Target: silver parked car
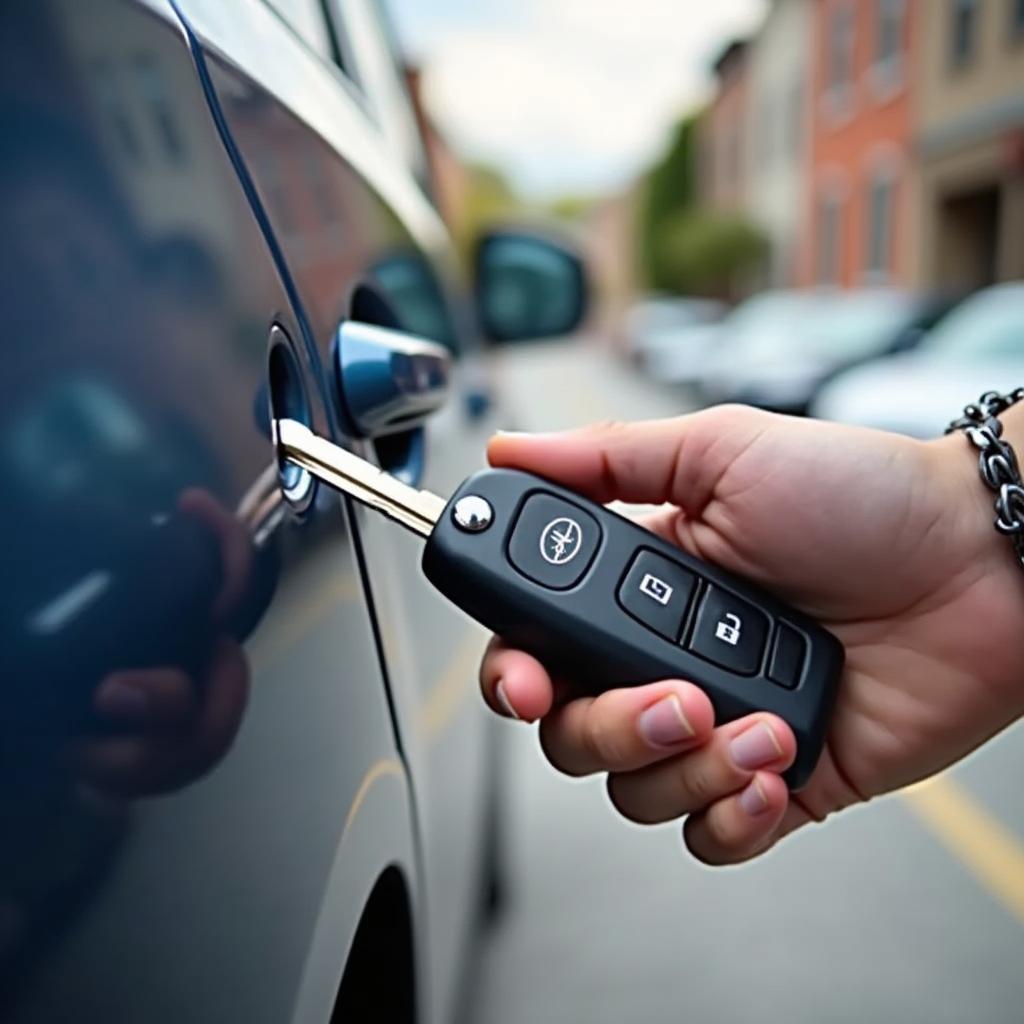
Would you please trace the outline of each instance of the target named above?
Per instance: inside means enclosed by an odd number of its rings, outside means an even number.
[[[1015,282],[990,287],[963,301],[930,332],[915,351],[861,365],[838,376],[823,388],[812,405],[811,414],[822,418],[903,432],[923,439],[938,436],[963,407],[987,390],[1007,390],[1024,383],[1024,282]]]
[[[919,341],[923,332],[948,309],[950,301],[891,289],[843,290],[767,294],[743,316],[707,363],[701,378],[702,393],[710,402],[739,401],[781,412],[804,413],[822,383],[841,370],[879,355],[909,349]]]
[[[663,360],[678,357],[692,348],[691,338],[700,336],[702,327],[719,321],[726,311],[725,304],[712,299],[674,296],[652,296],[637,302],[627,313],[623,324],[627,353],[641,368],[657,379],[662,379],[661,366]]]

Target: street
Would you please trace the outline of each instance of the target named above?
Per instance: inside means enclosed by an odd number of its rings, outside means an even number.
[[[1024,732],[1018,727],[939,780],[799,833],[753,865],[712,871],[691,860],[682,845],[678,823],[645,830],[615,816],[600,780],[563,779],[542,760],[534,727],[507,724],[509,815],[505,831],[510,872],[509,906],[483,951],[468,1019],[475,1024],[527,1024],[640,1022],[862,1024],[870,1021],[1007,1024],[1024,1020],[1024,807],[1019,795],[1024,772]],[[501,356],[517,429],[549,430],[603,418],[643,418],[685,412],[679,398],[633,373],[600,349],[576,342],[510,349]]]

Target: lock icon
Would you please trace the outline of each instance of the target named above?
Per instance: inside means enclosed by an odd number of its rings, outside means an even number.
[[[740,640],[741,622],[740,617],[732,613],[728,613],[716,624],[715,637],[732,646],[736,646]]]

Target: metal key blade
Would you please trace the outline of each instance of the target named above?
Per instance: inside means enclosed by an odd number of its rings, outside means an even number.
[[[275,443],[284,457],[298,465],[326,484],[377,510],[412,531],[424,537],[429,536],[446,505],[445,500],[430,492],[412,488],[356,455],[315,434],[303,424],[290,419],[274,420]]]

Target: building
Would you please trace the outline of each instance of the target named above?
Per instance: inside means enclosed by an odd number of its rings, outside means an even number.
[[[915,66],[921,7],[946,8],[937,0],[813,0],[811,16],[811,139],[805,203],[806,223],[798,276],[804,284],[852,286],[909,283],[913,277],[916,183],[912,155]]]
[[[730,42],[712,66],[717,80],[717,90],[700,122],[698,133],[698,191],[702,202],[721,212],[745,212],[747,200],[746,194],[748,109],[749,96],[747,67],[748,42],[739,40]]]
[[[919,120],[916,149],[921,171],[920,212],[920,242],[916,257],[916,273],[921,282],[941,287],[975,287],[1002,280],[1024,277],[1024,0],[953,0],[922,3]]]
[[[466,207],[471,186],[465,166],[453,150],[429,113],[424,102],[422,73],[418,67],[406,66],[404,70],[405,80],[414,115],[425,150],[431,188],[440,211],[450,231],[459,236],[466,227],[467,212]]]
[[[803,230],[805,181],[810,146],[809,105],[810,39],[813,0],[774,0],[756,37],[750,43],[747,62],[748,103],[746,132],[748,159],[746,198],[748,213],[769,239],[771,249],[763,283],[777,288],[795,284],[798,268],[797,254]]]

